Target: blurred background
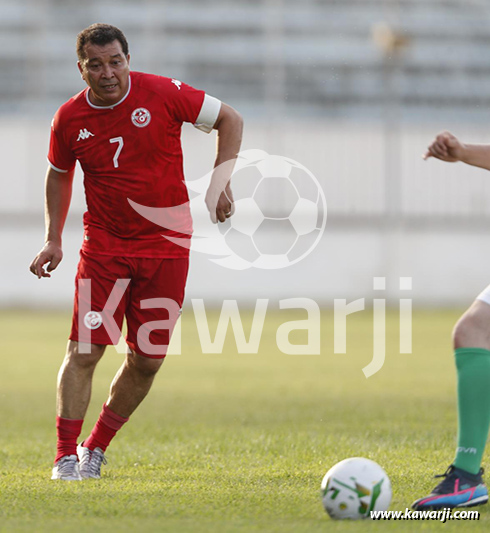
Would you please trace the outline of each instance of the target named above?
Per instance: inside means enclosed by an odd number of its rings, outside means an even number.
[[[290,267],[273,271],[254,268],[237,272],[215,265],[205,255],[193,253],[187,296],[220,305],[224,298],[236,298],[245,305],[261,298],[311,297],[328,308],[336,297],[351,299],[373,296],[373,277],[387,277],[385,296],[394,304],[401,296],[398,277],[412,277],[414,306],[467,305],[490,280],[490,178],[486,171],[420,158],[433,137],[446,128],[467,142],[490,142],[490,6],[487,0],[182,0],[98,1],[50,0],[0,0],[0,151],[3,164],[0,204],[0,238],[4,254],[0,279],[0,307],[71,307],[73,282],[82,234],[81,218],[85,207],[80,169],[64,238],[65,260],[50,280],[38,280],[28,272],[29,264],[43,244],[43,187],[51,118],[60,105],[84,87],[76,66],[75,40],[78,32],[96,21],[120,26],[129,40],[132,68],[179,79],[203,90],[240,110],[245,120],[244,149],[255,148],[294,159],[309,169],[322,185],[328,202],[328,223],[320,244],[306,259]],[[207,136],[188,125],[183,133],[187,180],[197,179],[211,170],[215,153],[215,133]],[[281,195],[270,195],[270,208],[280,211]]]

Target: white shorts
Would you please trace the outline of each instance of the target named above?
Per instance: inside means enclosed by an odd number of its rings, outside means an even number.
[[[476,298],[476,300],[480,300],[490,305],[490,286],[489,284]]]

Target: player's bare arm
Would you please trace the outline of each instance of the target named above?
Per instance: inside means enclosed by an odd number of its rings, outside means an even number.
[[[57,268],[63,257],[62,248],[62,233],[70,205],[74,171],[67,173],[60,173],[49,167],[47,171],[45,185],[45,218],[46,232],[45,245],[32,262],[30,266],[30,271],[39,278],[46,277],[50,277],[50,272]],[[43,268],[47,264],[46,270]]]
[[[451,133],[446,131],[441,133],[436,137],[428,148],[424,156],[424,160],[433,157],[446,162],[456,162],[460,161],[470,165],[490,170],[490,145],[478,144],[469,144],[463,143]]]
[[[230,185],[230,180],[238,153],[239,153],[242,140],[243,120],[241,116],[235,109],[228,105],[223,103],[214,127],[218,132],[218,136],[217,155],[212,180],[206,196],[206,201],[213,223],[222,222],[234,214],[233,196]],[[226,184],[223,191],[223,184]]]

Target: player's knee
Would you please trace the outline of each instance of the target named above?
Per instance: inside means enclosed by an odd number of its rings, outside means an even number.
[[[104,352],[106,347],[103,345],[90,345],[88,350],[82,350],[78,342],[71,341],[67,349],[66,360],[67,364],[79,367],[85,369],[94,369]]]
[[[456,324],[453,330],[453,344],[455,349],[469,347],[478,347],[488,342],[488,333],[486,329],[482,327],[481,321],[477,315],[473,314],[464,314]]]
[[[127,362],[128,366],[141,375],[149,378],[154,376],[158,371],[163,363],[163,359],[154,359],[147,357],[142,356],[133,352],[127,355]]]

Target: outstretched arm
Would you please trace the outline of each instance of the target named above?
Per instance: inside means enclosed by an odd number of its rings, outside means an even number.
[[[424,156],[424,160],[433,157],[448,162],[455,162],[460,161],[470,165],[490,170],[490,145],[470,144],[465,144],[461,142],[451,133],[446,131],[439,134],[434,140],[428,148]]]
[[[240,114],[230,106],[223,103],[214,127],[218,132],[218,136],[217,155],[212,180],[206,195],[206,203],[210,212],[211,218],[214,223],[223,222],[234,213],[233,198],[230,185],[230,180],[238,153],[239,153],[242,140],[243,120]]]
[[[70,205],[74,171],[67,173],[61,173],[56,171],[50,167],[48,167],[45,184],[45,222],[46,230],[45,245],[32,262],[30,266],[30,271],[40,279],[42,277],[50,277],[49,272],[53,271],[61,261],[63,256],[62,249],[62,233]],[[44,267],[45,264],[49,264],[45,272]]]

